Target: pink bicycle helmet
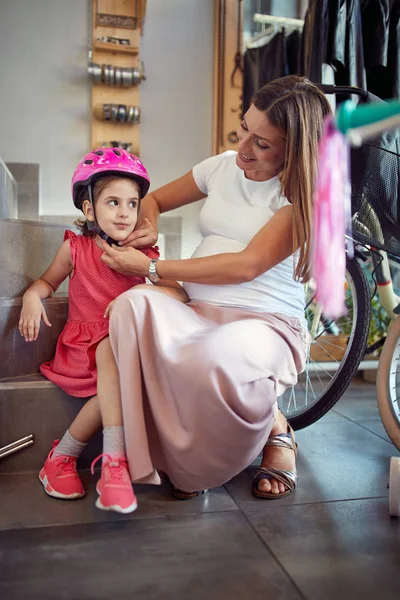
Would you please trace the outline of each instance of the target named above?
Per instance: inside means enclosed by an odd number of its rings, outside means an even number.
[[[80,162],[75,170],[72,180],[72,195],[74,204],[76,208],[81,209],[82,203],[79,199],[81,189],[92,184],[94,180],[103,174],[108,175],[122,175],[134,179],[139,185],[142,199],[146,194],[150,185],[150,180],[147,172],[141,161],[135,156],[120,148],[100,148],[85,155]]]

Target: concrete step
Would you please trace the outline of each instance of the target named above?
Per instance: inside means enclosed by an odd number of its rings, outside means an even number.
[[[19,333],[18,326],[22,304],[22,298],[0,298],[0,337],[1,341],[0,352],[0,380],[5,378],[16,377],[29,374],[38,373],[40,364],[53,358],[58,337],[66,322],[68,315],[68,298],[65,294],[44,300],[46,312],[52,327],[47,326],[41,322],[40,334],[36,342],[27,343]]]
[[[0,219],[0,246],[1,256],[6,256],[7,260],[2,261],[0,268],[0,298],[13,298],[21,296],[28,286],[47,269],[63,240],[65,226],[40,222],[8,219]],[[59,292],[66,292],[68,287],[67,281],[60,287]]]
[[[61,437],[83,405],[85,400],[71,397],[39,374],[35,375],[4,379],[0,383],[0,446],[4,446],[30,434],[34,435],[34,444],[0,460],[0,474],[13,473],[39,470],[52,446],[53,440]],[[102,443],[101,432],[87,445],[80,462],[82,468],[88,468],[92,459],[101,453]]]

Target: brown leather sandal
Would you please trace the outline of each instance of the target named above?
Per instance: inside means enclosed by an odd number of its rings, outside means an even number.
[[[295,489],[298,478],[296,472],[280,469],[276,469],[272,467],[268,468],[260,467],[257,471],[252,481],[252,494],[258,498],[267,499],[277,499],[285,497],[291,494]],[[293,450],[296,457],[298,445],[295,441],[294,431],[288,422],[287,424],[287,433],[270,436],[265,445],[270,446],[281,447]],[[284,484],[288,489],[284,492],[277,494],[270,492],[264,492],[258,489],[258,482],[263,479],[275,479]]]
[[[208,492],[208,490],[204,490],[192,492],[188,492],[181,490],[177,488],[173,485],[171,483],[172,489],[172,496],[177,499],[182,500],[189,500],[195,498]]]

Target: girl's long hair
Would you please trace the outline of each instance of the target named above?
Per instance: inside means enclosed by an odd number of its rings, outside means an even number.
[[[299,249],[299,258],[295,271],[295,278],[305,282],[309,277],[310,242],[313,195],[318,165],[318,145],[323,132],[324,117],[332,112],[329,103],[321,90],[306,78],[294,74],[269,82],[254,94],[252,102],[257,109],[266,113],[271,124],[281,130],[286,140],[286,152],[284,168],[279,175],[282,192],[292,205],[294,210],[293,219],[293,247]]]

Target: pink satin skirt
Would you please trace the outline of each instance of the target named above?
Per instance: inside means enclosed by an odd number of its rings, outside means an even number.
[[[155,470],[165,471],[175,486],[188,492],[218,486],[229,480],[253,462],[262,450],[274,423],[277,409],[277,399],[286,388],[296,383],[298,374],[304,369],[307,353],[308,333],[303,330],[298,319],[278,314],[257,313],[235,308],[215,306],[202,302],[181,303],[150,286],[130,290],[122,294],[115,303],[110,322],[110,337],[120,374],[125,437],[130,472],[133,481],[160,483]]]

